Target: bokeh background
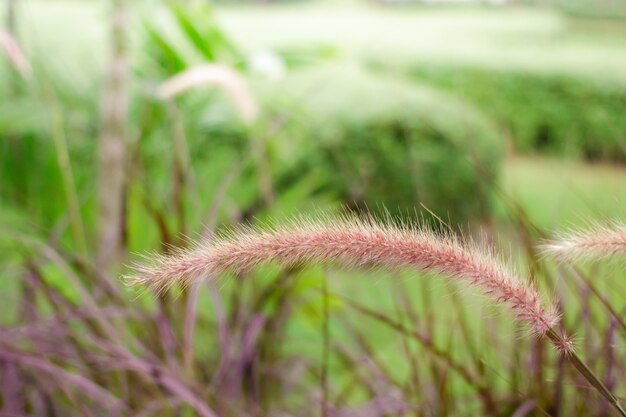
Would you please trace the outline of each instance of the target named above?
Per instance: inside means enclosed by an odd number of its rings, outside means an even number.
[[[490,307],[475,291],[428,274],[345,271],[327,266],[283,270],[272,264],[245,276],[231,276],[160,294],[126,288],[120,278],[145,253],[166,253],[236,224],[280,223],[297,215],[373,214],[389,221],[418,222],[489,242],[561,306],[564,330],[576,335],[582,357],[618,397],[626,395],[624,263],[607,262],[579,265],[556,264],[538,255],[536,244],[562,230],[626,217],[626,3],[622,0],[463,0],[393,1],[239,0],[2,0],[0,43],[0,416],[508,416],[611,415],[610,407],[542,340],[534,339],[504,310]]]

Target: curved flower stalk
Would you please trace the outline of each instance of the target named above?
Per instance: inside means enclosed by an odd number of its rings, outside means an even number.
[[[345,267],[375,267],[393,270],[401,268],[415,268],[422,271],[433,271],[453,280],[463,281],[478,288],[495,303],[507,305],[522,322],[527,323],[534,334],[543,335],[558,322],[559,317],[554,307],[543,303],[537,291],[531,284],[517,276],[513,270],[498,260],[492,250],[474,243],[465,243],[450,235],[441,235],[423,228],[382,225],[369,218],[364,220],[348,219],[320,221],[298,220],[287,226],[257,232],[250,228],[241,228],[190,249],[178,251],[169,256],[156,256],[146,263],[135,266],[135,275],[126,278],[132,284],[144,284],[160,292],[175,284],[187,285],[206,276],[217,276],[228,271],[238,273],[250,270],[260,264],[274,261],[286,266],[304,264],[335,263]]]
[[[599,259],[616,255],[622,255],[626,254],[626,223],[616,221],[612,223],[604,225],[596,225],[587,230],[579,231],[574,231],[557,235],[557,238],[542,245],[541,249],[544,254],[553,256],[560,260],[565,261],[588,260]]]
[[[257,105],[251,93],[242,76],[235,70],[225,65],[219,64],[206,63],[188,69],[172,77],[159,86],[157,96],[165,100],[170,99],[190,89],[207,85],[219,88],[226,92],[235,105],[243,122],[250,123],[256,119],[258,112]]]
[[[20,73],[25,78],[29,78],[32,74],[32,68],[29,61],[18,43],[12,35],[8,32],[6,30],[0,29],[0,47],[9,60],[14,69]]]

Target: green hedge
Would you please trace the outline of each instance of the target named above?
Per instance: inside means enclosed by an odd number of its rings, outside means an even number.
[[[511,137],[516,150],[524,152],[538,152],[584,158],[590,160],[626,161],[626,88],[609,88],[589,81],[571,78],[479,69],[420,67],[410,71],[417,81],[426,82],[454,93],[479,107],[496,121],[506,135]]]
[[[299,73],[272,86],[271,101],[276,102],[277,96],[292,97],[292,105],[288,107],[293,119],[301,125],[303,133],[300,139],[292,137],[290,141],[297,141],[310,168],[324,173],[326,187],[334,192],[348,204],[366,205],[375,210],[384,208],[394,213],[412,212],[422,204],[452,222],[462,222],[482,216],[489,211],[489,193],[487,184],[495,178],[502,158],[504,141],[495,128],[477,110],[455,98],[426,87],[353,68],[332,67]],[[293,159],[292,154],[283,156],[284,160]]]

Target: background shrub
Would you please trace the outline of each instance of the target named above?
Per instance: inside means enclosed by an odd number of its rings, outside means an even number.
[[[581,156],[588,160],[603,160],[626,161],[626,118],[622,117],[626,103],[626,89],[614,85],[610,87],[597,83],[563,76],[551,76],[508,71],[497,71],[484,69],[419,67],[410,71],[417,79],[457,93],[463,98],[479,107],[499,124],[500,128],[509,135],[516,150],[524,152],[540,152],[571,156]]]
[[[301,72],[273,86],[274,93],[299,99],[303,116],[301,126],[307,131],[302,146],[311,148],[304,153],[309,161],[308,165],[325,173],[325,187],[331,189],[347,203],[381,209],[382,202],[391,213],[411,211],[421,203],[444,217],[456,221],[463,221],[485,215],[489,209],[489,196],[483,185],[494,179],[503,156],[504,140],[482,114],[469,104],[423,85],[368,72],[355,67],[341,69],[329,68]]]

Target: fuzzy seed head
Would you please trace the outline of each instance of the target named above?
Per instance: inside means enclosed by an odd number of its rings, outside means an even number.
[[[438,234],[422,227],[383,225],[370,218],[358,220],[351,218],[326,220],[296,220],[285,226],[256,231],[248,227],[240,228],[201,244],[191,249],[178,251],[168,256],[155,256],[146,263],[135,265],[135,274],[126,278],[130,284],[144,284],[157,291],[162,291],[176,284],[185,286],[205,277],[216,277],[227,271],[238,273],[246,272],[261,264],[273,261],[286,266],[327,263],[332,263],[347,267],[396,269],[413,268],[423,271],[432,271],[452,280],[463,281],[478,288],[495,303],[507,305],[515,314],[518,319],[528,324],[531,330],[538,335],[543,334],[558,322],[559,318],[557,311],[552,305],[544,305],[535,288],[498,259],[492,250],[476,243],[464,242],[449,234]]]
[[[558,235],[556,239],[548,242],[541,246],[541,249],[544,254],[552,256],[562,261],[591,260],[596,260],[613,256],[626,255],[626,223],[616,221],[609,224],[603,225],[595,225],[587,230],[579,231],[573,231]]]

